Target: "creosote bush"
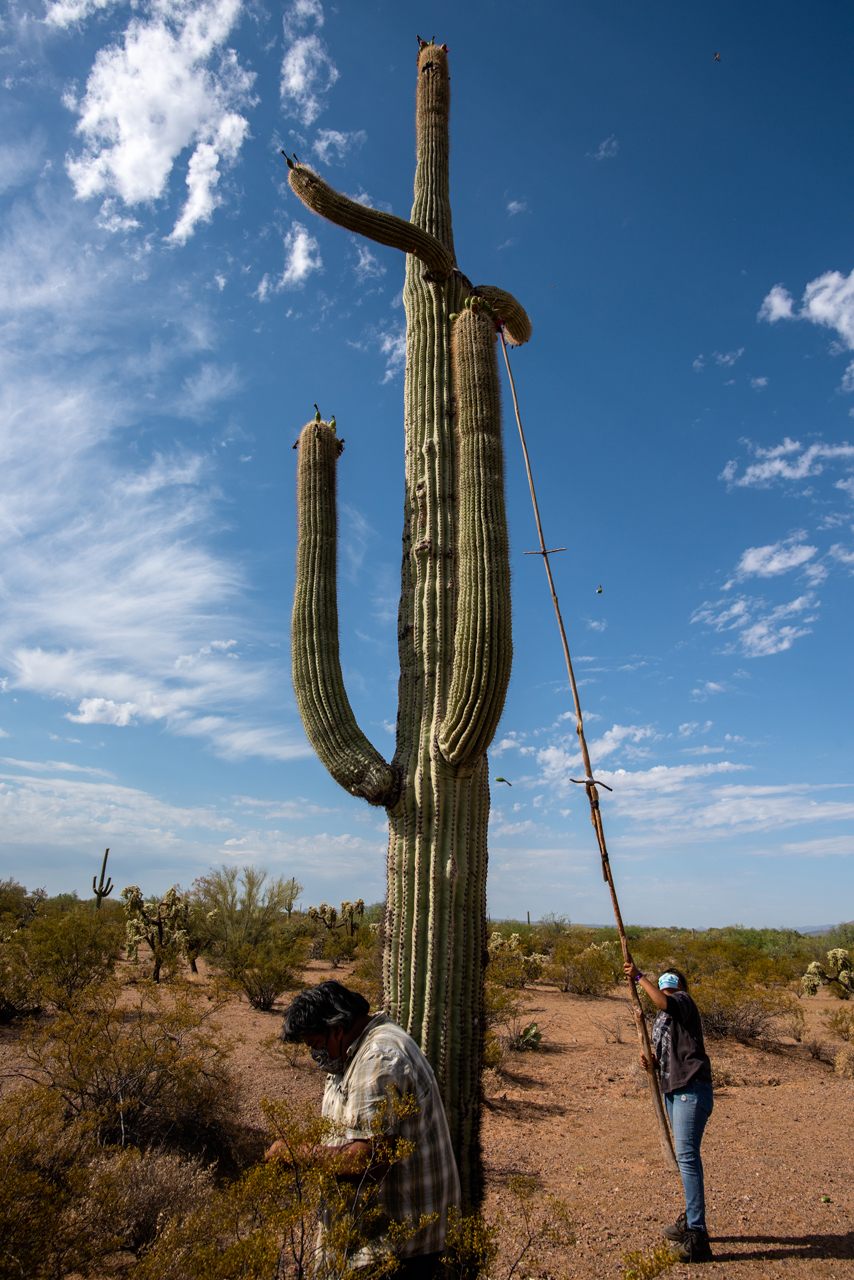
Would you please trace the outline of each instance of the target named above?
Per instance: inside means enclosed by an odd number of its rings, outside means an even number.
[[[797,1007],[797,998],[789,991],[763,988],[748,981],[737,970],[721,970],[692,984],[691,990],[701,1013],[706,1036],[711,1039],[729,1037],[742,1041],[748,1041],[771,1035],[780,1020],[791,1020],[793,1012]]]
[[[67,1121],[80,1126],[100,1145],[134,1145],[141,1148],[164,1147],[229,1161],[235,1145],[233,1086],[226,1066],[229,1044],[211,1020],[217,1005],[202,1002],[191,989],[179,991],[167,1002],[155,986],[138,987],[132,1007],[120,1003],[118,985],[108,982],[82,1004],[73,1005],[46,1025],[31,1028],[22,1040],[27,1063],[20,1073],[44,1094],[61,1099]]]
[[[606,995],[622,977],[622,955],[616,941],[592,942],[579,948],[577,942],[570,934],[556,941],[550,962],[546,967],[544,976],[562,991],[589,997],[600,997]]]

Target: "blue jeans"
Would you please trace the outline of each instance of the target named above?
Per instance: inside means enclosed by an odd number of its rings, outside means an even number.
[[[673,1133],[675,1151],[685,1196],[687,1228],[706,1231],[703,1170],[700,1152],[700,1146],[704,1130],[713,1108],[712,1085],[701,1082],[693,1082],[684,1088],[664,1095],[667,1112]]]

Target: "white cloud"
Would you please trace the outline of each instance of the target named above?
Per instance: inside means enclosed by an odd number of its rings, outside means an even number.
[[[512,199],[507,204],[507,211],[510,216],[516,216],[527,211],[528,208],[527,201]]]
[[[101,49],[96,56],[82,99],[71,104],[79,118],[76,129],[84,144],[82,154],[67,157],[66,166],[78,199],[114,194],[129,206],[161,199],[178,156],[187,148],[194,147],[186,177],[189,197],[170,237],[173,243],[184,243],[199,222],[208,220],[220,199],[215,193],[221,163],[234,161],[249,128],[239,109],[247,105],[254,76],[241,67],[233,50],[223,48],[241,13],[241,0],[200,0],[193,4],[165,2],[155,6],[147,18],[132,17],[120,42]]]
[[[816,620],[817,601],[811,593],[806,593],[788,602],[771,608],[762,598],[742,597],[733,602],[704,603],[691,617],[691,623],[704,623],[719,632],[733,632],[736,638],[727,651],[739,650],[745,657],[765,657],[786,651],[799,639],[811,633],[812,625]],[[704,692],[711,691],[707,685]],[[693,696],[699,695],[696,689]]]
[[[744,352],[744,348],[742,347],[735,350],[727,352],[720,352],[716,351],[712,354],[717,365],[724,367],[730,368],[740,359]]]
[[[404,368],[406,356],[406,331],[404,326],[380,333],[379,338],[380,351],[385,360],[385,369],[381,384],[386,384],[393,380]]]
[[[322,164],[327,164],[335,160],[342,161],[346,155],[361,147],[367,139],[367,134],[363,129],[346,132],[330,129],[319,129],[312,145],[312,150]]]
[[[184,379],[181,392],[176,403],[176,409],[183,417],[202,418],[208,414],[215,404],[236,394],[241,384],[237,368],[233,365],[219,365],[212,362],[204,362],[198,370]]]
[[[592,619],[585,616],[584,620],[586,627],[590,630],[596,633],[603,633],[607,628],[608,624],[606,620],[598,619]]]
[[[44,21],[47,25],[62,29],[82,23],[95,12],[99,12],[116,6],[121,0],[49,0],[44,17]]]
[[[619,141],[615,134],[611,134],[600,142],[595,151],[591,154],[593,159],[597,161],[602,161],[615,158],[619,154],[620,146]]]
[[[769,378],[766,376],[758,376],[750,378],[750,385],[753,390],[760,390],[766,388],[769,382]]]
[[[794,300],[782,284],[775,284],[762,302],[757,318],[772,323],[785,319],[790,319],[794,317]]]
[[[77,713],[67,713],[66,718],[70,721],[83,724],[105,724],[124,728],[132,723],[139,708],[134,702],[117,703],[111,699],[99,698],[85,698],[80,701]]]
[[[171,233],[167,238],[171,243],[184,244],[190,238],[199,222],[210,222],[214,211],[223,201],[216,191],[221,176],[219,166],[221,160],[230,161],[236,158],[248,130],[248,120],[231,111],[219,122],[214,142],[200,142],[190,158],[186,180],[189,196]]]
[[[288,289],[300,288],[311,274],[322,269],[323,264],[318,242],[303,224],[295,221],[283,238],[285,261],[281,275],[273,281],[268,274],[264,275],[256,291],[256,297],[263,302],[272,294],[276,294]]]
[[[806,565],[817,553],[817,548],[803,541],[805,533],[798,532],[774,544],[748,548],[742,553],[735,572],[738,579],[754,576],[766,578],[776,576]]]
[[[763,301],[757,318],[774,323],[780,319],[800,319],[833,330],[845,349],[854,350],[854,269],[847,277],[836,271],[829,271],[809,282],[805,287],[799,310],[795,311],[793,297],[780,285],[775,285]],[[849,376],[851,369],[846,371],[843,389],[854,390],[854,375]]]
[[[834,544],[829,551],[829,555],[839,563],[846,566],[854,571],[854,549],[847,548],[839,544]]]
[[[321,29],[324,19],[322,5],[316,0],[297,0],[284,12],[283,27],[287,44],[283,56],[280,79],[280,98],[285,111],[298,118],[305,127],[312,125],[324,109],[327,95],[339,78],[339,73],[323,41],[316,31],[308,31],[311,26]]]
[[[356,240],[355,245],[357,257],[354,267],[354,273],[358,281],[362,282],[372,279],[378,279],[386,274],[386,269],[369,247]]]
[[[848,443],[832,444],[816,442],[804,447],[800,442],[787,437],[778,445],[766,448],[755,445],[750,446],[757,461],[749,463],[739,475],[739,464],[733,459],[728,461],[721,474],[721,478],[731,487],[767,487],[775,482],[799,481],[821,475],[828,463],[845,462],[854,462],[854,445]]]
[[[691,698],[695,701],[705,701],[710,697],[716,696],[724,693],[728,691],[727,687],[724,683],[713,681],[706,681],[701,684],[694,687],[691,692]]]
[[[20,141],[0,143],[0,194],[24,185],[37,173],[44,160],[45,139],[41,133],[35,133]]]
[[[701,352],[692,362],[692,369],[699,374],[705,367],[705,357]]]

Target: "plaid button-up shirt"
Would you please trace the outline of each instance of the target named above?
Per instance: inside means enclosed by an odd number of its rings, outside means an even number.
[[[460,1204],[460,1184],[445,1113],[433,1069],[412,1037],[384,1014],[377,1014],[348,1051],[344,1073],[327,1075],[321,1114],[336,1126],[336,1141],[372,1140],[380,1133],[412,1143],[412,1153],[392,1164],[378,1185],[378,1205],[385,1221],[408,1223],[414,1232],[392,1250],[401,1258],[433,1253],[444,1248],[449,1208]],[[381,1234],[351,1260],[350,1266],[366,1265],[379,1253],[392,1251],[390,1244]],[[423,1215],[432,1215],[428,1224],[417,1226]],[[397,1101],[416,1105],[401,1107]]]

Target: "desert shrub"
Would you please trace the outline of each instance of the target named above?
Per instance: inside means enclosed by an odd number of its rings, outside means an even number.
[[[526,952],[519,933],[515,932],[506,937],[496,930],[492,932],[488,944],[488,952],[487,981],[510,988],[521,988],[538,979],[542,974],[547,958],[544,954],[530,952]]]
[[[589,997],[600,997],[608,993],[619,980],[622,972],[622,955],[616,942],[591,943],[579,949],[573,937],[565,937],[555,945],[551,962],[546,969],[546,976],[557,985],[561,991]]]
[[[836,1054],[834,1058],[834,1071],[843,1078],[854,1079],[854,1045],[850,1044],[845,1044]]]
[[[82,1126],[99,1145],[163,1146],[228,1160],[236,1138],[233,1123],[234,1091],[225,1063],[230,1046],[210,1021],[216,1005],[204,1005],[188,992],[179,992],[167,1006],[156,987],[137,989],[135,1004],[130,1008],[119,1006],[119,987],[111,983],[100,987],[94,997],[59,1014],[49,1026],[34,1028],[25,1041],[27,1065],[19,1072],[42,1090],[61,1098],[68,1121]]]
[[[277,999],[287,990],[296,985],[296,969],[302,961],[306,949],[300,939],[285,940],[281,938],[247,950],[239,974],[239,982],[252,1007],[264,1011],[269,1011]]]
[[[29,967],[48,1000],[58,1008],[65,1009],[87,988],[111,975],[121,942],[122,931],[119,923],[79,905],[64,914],[47,913],[36,918],[26,932],[25,946]]]
[[[645,1251],[632,1251],[625,1254],[622,1260],[622,1280],[651,1280],[669,1270],[678,1260],[677,1255],[671,1247],[665,1244],[658,1244]]]
[[[271,1136],[280,1145],[281,1158],[253,1167],[232,1185],[215,1192],[201,1208],[181,1222],[170,1222],[135,1274],[142,1280],[260,1280],[287,1275],[299,1280],[318,1275],[314,1245],[321,1220],[326,1224],[323,1267],[320,1273],[328,1280],[351,1274],[348,1267],[354,1253],[376,1233],[379,1224],[376,1202],[378,1171],[412,1153],[412,1143],[383,1135],[384,1116],[377,1117],[373,1142],[374,1154],[355,1201],[346,1181],[339,1182],[328,1160],[327,1144],[342,1140],[332,1124],[318,1116],[314,1105],[282,1103],[264,1105]],[[388,1272],[387,1263],[358,1270],[365,1279]],[[394,1104],[396,1112],[411,1114],[409,1101]],[[402,1240],[412,1231],[403,1226],[399,1233]]]
[[[37,1013],[42,1008],[43,998],[41,986],[30,968],[25,948],[13,937],[10,941],[0,942],[0,1025]]]
[[[130,1147],[100,1151],[86,1166],[84,1184],[64,1215],[75,1236],[90,1233],[89,1244],[100,1257],[119,1250],[127,1250],[139,1256],[151,1247],[168,1222],[179,1223],[208,1199],[213,1189],[213,1171],[199,1159],[161,1150],[142,1151]]]
[[[823,1018],[830,1033],[844,1041],[854,1043],[854,1009],[839,1008],[831,1013],[824,1013]]]
[[[365,996],[372,1008],[381,1008],[383,1001],[383,968],[384,928],[381,921],[375,921],[362,925],[358,933],[354,967],[348,984]]]
[[[266,872],[250,866],[240,867],[222,866],[195,880],[190,895],[199,938],[199,949],[210,953],[228,972],[235,969],[235,959],[246,947],[255,948],[269,941],[280,923],[290,919],[303,886],[293,878],[269,878]]]
[[[23,885],[11,878],[0,881],[0,943],[10,939],[20,930],[26,927],[40,910],[47,895],[42,888],[29,893]]]
[[[750,983],[741,973],[734,970],[722,970],[697,982],[692,990],[701,1013],[705,1034],[710,1038],[730,1037],[742,1041],[753,1040],[772,1033],[779,1019],[791,1016],[797,1000],[790,992],[766,989]]]
[[[198,1161],[162,1151],[99,1148],[84,1125],[68,1123],[61,1097],[34,1086],[14,1093],[0,1104],[0,1280],[54,1280],[71,1272],[90,1274],[92,1268],[119,1249],[140,1253],[151,1245],[166,1221],[195,1207],[210,1190],[213,1174]]]
[[[66,1219],[70,1209],[86,1183],[82,1164],[87,1149],[79,1133],[65,1125],[61,1100],[40,1090],[18,1090],[0,1102],[0,1280],[53,1280],[84,1265],[89,1255],[85,1232],[75,1231]]]

